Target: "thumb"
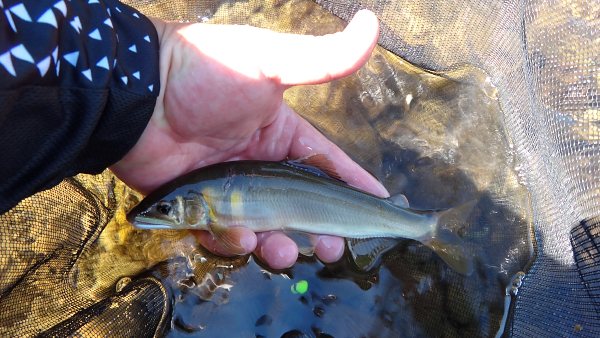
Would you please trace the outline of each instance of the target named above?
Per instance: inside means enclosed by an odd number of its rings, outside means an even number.
[[[354,17],[343,32],[315,37],[316,36],[272,33],[268,46],[262,49],[262,55],[258,55],[259,67],[265,76],[283,85],[319,84],[342,78],[355,72],[367,62],[376,43],[379,33],[379,25],[378,20],[372,12],[367,10],[360,10]]]

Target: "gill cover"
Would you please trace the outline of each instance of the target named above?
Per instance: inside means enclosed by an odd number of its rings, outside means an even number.
[[[188,190],[183,197],[175,192],[150,205],[142,203],[129,212],[127,216],[128,221],[136,227],[144,229],[180,229],[193,228],[207,230],[206,226],[210,223],[210,208],[203,196],[199,193],[193,190]]]

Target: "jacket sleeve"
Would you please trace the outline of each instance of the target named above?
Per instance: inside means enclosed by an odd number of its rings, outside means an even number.
[[[66,177],[81,173],[99,173],[122,158],[135,144],[147,125],[153,111],[159,91],[158,46],[157,32],[150,21],[134,9],[114,0],[0,0],[0,120],[0,213],[7,211],[23,199],[39,191],[50,188]]]

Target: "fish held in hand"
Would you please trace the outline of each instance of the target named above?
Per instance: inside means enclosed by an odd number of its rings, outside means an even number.
[[[462,239],[449,230],[465,223],[477,201],[472,201],[448,210],[433,212],[425,212],[409,209],[402,198],[381,198],[348,185],[339,179],[332,163],[323,155],[315,155],[300,160],[276,162],[258,161],[241,161],[220,163],[201,168],[179,177],[155,190],[128,214],[127,218],[136,227],[146,229],[181,229],[208,230],[219,244],[234,253],[246,253],[239,241],[239,227],[246,227],[255,232],[282,230],[288,233],[313,233],[338,236],[350,239],[405,238],[417,240],[431,248],[447,263],[458,272],[469,275],[473,269],[471,256]],[[373,254],[373,261],[380,254]]]

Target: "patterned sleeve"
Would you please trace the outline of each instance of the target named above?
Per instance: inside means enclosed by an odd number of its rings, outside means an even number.
[[[160,88],[158,62],[158,36],[153,24],[136,10],[115,0],[0,0],[0,213],[7,211],[25,197],[58,184],[63,178],[80,173],[98,173],[119,160],[133,147],[144,130],[152,114]]]

